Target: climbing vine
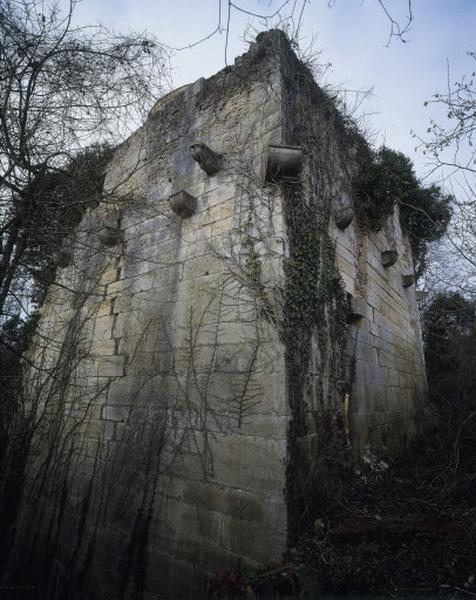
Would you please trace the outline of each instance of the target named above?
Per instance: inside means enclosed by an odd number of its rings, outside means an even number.
[[[322,325],[324,317],[322,307],[326,302],[344,299],[340,278],[335,265],[335,249],[333,241],[329,237],[327,224],[317,217],[315,206],[309,213],[306,209],[303,196],[296,190],[291,190],[293,209],[293,221],[295,238],[295,244],[291,255],[284,260],[284,271],[286,278],[286,299],[288,310],[287,314],[288,326],[292,327],[297,326],[309,327]],[[345,319],[341,319],[340,323],[345,323]]]
[[[335,447],[346,447],[346,429],[344,421],[346,391],[350,390],[352,371],[346,351],[347,333],[348,301],[336,263],[335,243],[330,232],[331,209],[338,189],[352,178],[346,167],[351,161],[346,160],[349,144],[345,126],[330,100],[316,85],[306,67],[290,56],[283,69],[285,96],[286,143],[303,147],[304,159],[300,181],[281,183],[289,243],[289,253],[283,264],[285,280],[285,303],[283,337],[285,345],[289,401],[293,417],[289,433],[289,453],[287,493],[290,540],[298,539],[312,514],[322,480],[324,460]],[[342,168],[343,178],[336,185],[336,173]],[[336,141],[336,128],[343,139]]]

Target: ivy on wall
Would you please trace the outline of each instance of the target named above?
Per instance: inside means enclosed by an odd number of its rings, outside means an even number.
[[[292,224],[295,241],[291,255],[284,259],[283,267],[286,279],[287,325],[292,327],[299,326],[309,328],[322,325],[324,317],[323,306],[325,302],[334,302],[335,298],[343,295],[340,278],[335,265],[335,246],[329,236],[327,222],[320,220],[306,205],[303,195],[296,189],[293,194],[293,205]],[[346,313],[341,320],[345,324]]]

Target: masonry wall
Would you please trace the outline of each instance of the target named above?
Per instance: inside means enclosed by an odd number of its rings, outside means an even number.
[[[431,422],[431,410],[427,398],[425,368],[419,314],[415,296],[415,285],[405,283],[404,276],[413,273],[411,250],[408,240],[402,234],[397,209],[382,231],[375,233],[355,222],[342,232],[336,226],[334,233],[337,243],[337,260],[346,291],[359,301],[360,318],[355,318],[349,327],[349,345],[355,361],[355,377],[350,398],[349,415],[353,436],[353,444],[358,448],[385,448],[391,452],[399,451]],[[399,254],[395,264],[389,267],[382,266],[381,254],[393,248]]]
[[[233,68],[169,94],[157,103],[143,127],[118,148],[106,174],[104,202],[89,210],[66,249],[73,250],[71,264],[60,271],[45,303],[31,357],[41,370],[30,370],[28,386],[38,425],[32,449],[17,552],[41,558],[38,576],[51,597],[61,592],[77,598],[171,598],[190,597],[202,585],[204,575],[226,565],[252,569],[280,559],[297,530],[305,507],[306,482],[322,446],[322,426],[332,421],[350,445],[394,448],[414,434],[425,404],[420,332],[413,288],[402,289],[401,274],[411,267],[410,251],[395,214],[379,234],[371,232],[357,218],[344,230],[335,225],[336,210],[353,204],[352,183],[357,168],[353,144],[328,101],[299,63],[282,33],[263,34]],[[291,144],[304,150],[299,177],[265,180],[269,144]],[[218,172],[207,174],[191,156],[190,145],[199,141],[221,155]],[[169,200],[184,191],[196,204],[192,214],[177,215]],[[399,252],[398,262],[388,269],[381,266],[381,252],[391,246]],[[113,238],[103,237],[107,226]]]
[[[314,81],[310,73],[284,42],[280,49],[282,78],[283,142],[303,149],[302,171],[298,181],[281,183],[287,238],[285,265],[286,304],[284,326],[285,357],[288,399],[292,416],[288,434],[288,524],[291,542],[314,514],[314,498],[321,484],[321,471],[327,459],[333,461],[332,453],[351,449],[356,456],[364,451],[393,454],[404,448],[414,436],[431,422],[431,410],[427,400],[425,371],[418,310],[416,303],[411,250],[408,240],[401,230],[397,206],[380,231],[374,231],[360,206],[356,191],[356,180],[359,176],[361,152],[367,150],[366,143],[351,122],[338,112],[333,101]],[[393,256],[394,265],[383,265],[389,254]],[[342,219],[343,213],[351,216],[345,224]]]
[[[276,327],[266,313],[280,300],[270,292],[282,287],[283,221],[279,188],[262,189],[263,149],[274,139],[281,139],[280,82],[273,56],[248,54],[234,70],[177,90],[157,103],[145,125],[118,149],[106,175],[106,201],[89,211],[69,245],[75,250],[71,265],[63,269],[44,306],[34,359],[55,368],[59,359],[68,361],[61,390],[50,390],[38,405],[47,409],[29,494],[32,503],[25,509],[25,546],[29,546],[31,529],[39,531],[36,550],[68,573],[72,584],[120,598],[139,593],[189,597],[204,572],[212,572],[225,564],[251,569],[280,558],[286,546],[287,522],[285,501],[287,408],[283,346]],[[191,157],[190,144],[199,141],[226,157],[219,172],[208,176]],[[183,218],[172,211],[168,198],[183,190],[196,199],[196,214]],[[100,233],[105,225],[120,230],[120,241],[110,246],[101,245]],[[257,291],[262,285],[271,293],[266,307]],[[58,573],[50,573],[47,585],[54,586]]]

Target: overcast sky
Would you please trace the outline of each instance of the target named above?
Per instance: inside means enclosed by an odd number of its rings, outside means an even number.
[[[328,0],[307,0],[301,21],[300,36],[302,45],[307,46],[313,39],[315,50],[323,50],[320,61],[333,63],[326,77],[329,82],[351,89],[373,88],[373,96],[364,106],[370,128],[377,132],[377,141],[404,152],[415,161],[419,175],[424,174],[424,156],[413,151],[416,144],[410,133],[411,129],[423,135],[433,110],[422,105],[435,91],[444,91],[449,61],[452,76],[457,77],[474,69],[474,62],[467,57],[467,50],[476,50],[474,40],[476,29],[476,0],[413,0],[414,19],[410,31],[406,34],[407,44],[394,39],[387,48],[389,22],[376,0],[334,0],[329,8]],[[82,0],[76,12],[76,23],[100,22],[117,31],[148,30],[169,46],[177,48],[193,43],[212,32],[218,21],[218,0]],[[211,75],[225,66],[225,32],[193,48],[175,52],[172,59],[174,87]],[[249,24],[263,30],[263,22],[233,10],[231,15],[228,54],[228,63],[248,48],[243,36]],[[269,15],[282,4],[285,0],[233,0],[241,8]],[[408,0],[386,0],[389,8],[403,23],[407,8]],[[286,16],[295,3],[294,24],[299,20],[303,0],[290,0],[281,13]],[[226,0],[222,0],[222,26],[226,25]]]

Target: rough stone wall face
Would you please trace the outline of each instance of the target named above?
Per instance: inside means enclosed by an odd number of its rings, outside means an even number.
[[[419,316],[415,298],[414,286],[404,287],[403,276],[413,272],[411,250],[408,241],[402,234],[397,210],[382,232],[374,233],[364,230],[354,223],[341,233],[336,226],[337,259],[347,292],[354,298],[362,299],[362,317],[349,326],[350,343],[355,361],[355,375],[350,402],[350,417],[354,434],[354,444],[360,447],[385,447],[393,451],[403,447],[431,417],[429,406],[426,402],[426,379]],[[388,268],[383,266],[380,255],[390,248],[395,248],[398,254],[398,261]]]
[[[423,352],[414,285],[410,285],[413,269],[410,244],[401,231],[397,207],[380,232],[373,231],[360,210],[354,182],[359,173],[359,136],[338,112],[332,102],[314,82],[310,73],[285,46],[282,51],[283,103],[283,141],[303,148],[303,167],[300,180],[282,191],[289,250],[285,263],[288,326],[285,337],[285,358],[289,399],[292,416],[288,437],[288,524],[291,541],[299,535],[303,516],[313,514],[313,492],[319,485],[320,458],[329,453],[329,448],[351,448],[356,455],[366,450],[395,453],[432,421],[427,399]],[[344,224],[338,217],[343,211],[354,217]]]
[[[226,565],[252,568],[280,559],[295,531],[301,485],[315,458],[316,438],[325,415],[338,414],[355,448],[371,443],[391,447],[404,435],[413,435],[422,408],[425,385],[418,318],[413,289],[401,287],[401,273],[411,265],[410,251],[395,216],[379,234],[366,232],[356,220],[343,231],[334,225],[334,212],[350,202],[354,166],[350,144],[340,136],[332,114],[306,78],[295,77],[297,60],[281,33],[264,35],[233,68],[175,91],[158,102],[143,127],[118,148],[105,177],[106,202],[88,212],[70,243],[74,250],[73,264],[62,270],[43,307],[38,334],[31,355],[50,379],[31,371],[29,384],[40,424],[33,449],[18,549],[27,548],[54,567],[42,573],[48,591],[67,590],[79,598],[101,593],[117,598],[189,597],[206,574]],[[304,149],[300,177],[278,182],[264,180],[268,144],[292,144]],[[216,173],[203,170],[190,153],[190,145],[204,144],[215,153]],[[382,268],[379,255],[391,242],[400,255],[396,266]],[[362,300],[360,319],[346,323],[351,296]]]
[[[65,388],[42,401],[42,406],[57,402],[58,422],[53,427],[53,414],[47,421],[37,472],[46,473],[46,480],[32,476],[30,496],[41,496],[44,508],[25,510],[25,519],[39,529],[38,553],[55,557],[66,571],[74,562],[73,574],[88,590],[97,587],[117,597],[171,590],[169,598],[187,594],[202,571],[211,572],[225,564],[252,568],[279,558],[285,549],[287,533],[285,486],[286,433],[288,420],[283,349],[276,327],[265,314],[280,300],[271,295],[265,306],[256,289],[281,289],[283,240],[280,194],[276,187],[264,191],[261,178],[263,151],[273,138],[279,140],[281,127],[279,73],[272,61],[254,64],[252,59],[232,76],[218,75],[216,80],[182,88],[158,102],[146,124],[118,149],[105,177],[108,200],[87,214],[71,244],[75,247],[73,264],[59,274],[59,287],[53,287],[43,310],[40,333],[55,340],[44,353],[52,368],[66,345],[74,362],[66,376]],[[190,147],[193,142],[204,143],[225,158],[217,174],[208,175],[191,156]],[[183,191],[195,200],[195,214],[186,217],[175,214],[168,199]],[[101,244],[101,232],[106,226],[121,231],[115,243]],[[52,445],[54,456],[42,462]],[[43,359],[40,347],[35,357]]]

